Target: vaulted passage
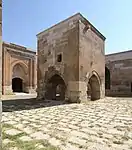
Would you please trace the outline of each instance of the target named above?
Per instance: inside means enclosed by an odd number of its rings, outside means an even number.
[[[13,92],[23,92],[23,83],[22,79],[18,78],[13,78],[12,81],[12,88]]]
[[[110,72],[108,68],[106,66],[105,68],[105,89],[110,89]]]
[[[64,80],[58,75],[55,75],[51,77],[48,82],[46,86],[46,94],[45,95],[46,99],[51,100],[64,100],[65,98],[65,90],[66,88]]]
[[[98,79],[95,75],[92,75],[92,76],[89,81],[88,86],[88,94],[87,92],[88,96],[88,98],[89,96],[91,100],[96,100],[100,99],[100,85]]]

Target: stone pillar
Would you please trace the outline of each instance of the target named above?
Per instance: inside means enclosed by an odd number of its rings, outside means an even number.
[[[10,67],[11,65],[10,64],[10,60],[11,58],[9,54],[6,50],[7,49],[4,49],[3,56],[4,57],[3,60],[3,93],[4,95],[8,95],[12,94],[12,71]]]
[[[31,93],[32,87],[32,59],[30,59],[29,64],[29,93]]]
[[[30,59],[29,66],[29,93],[34,93],[33,89],[32,85],[33,87],[33,61],[34,60]]]
[[[87,86],[85,82],[75,81],[70,81],[68,84],[68,95],[69,101],[74,102],[82,102],[87,100]]]
[[[104,91],[105,87],[105,83],[106,82],[102,81],[101,85],[100,89],[101,87],[100,92],[100,97],[101,99],[105,98],[105,89]]]
[[[0,149],[2,149],[2,141],[1,136],[2,138],[1,133],[1,126],[2,112],[2,103],[1,99],[2,91],[2,0],[0,0]]]
[[[32,62],[32,92],[35,93],[36,93],[36,84],[37,86],[36,80],[37,82],[36,77],[37,79],[36,73],[37,75],[36,66],[36,57]]]
[[[79,81],[79,89],[80,93],[79,98],[81,102],[87,102],[88,101],[87,96],[87,83],[85,82]]]
[[[35,57],[34,64],[34,88],[36,92],[37,85],[36,81],[37,83],[37,66],[36,59]]]
[[[67,95],[70,102],[77,102],[79,99],[79,86],[77,81],[69,81],[68,84],[68,92],[67,90],[68,94],[69,95]]]

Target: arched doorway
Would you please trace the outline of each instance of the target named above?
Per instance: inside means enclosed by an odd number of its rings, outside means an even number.
[[[27,87],[29,82],[27,81],[29,81],[28,78],[28,73],[27,75],[28,69],[25,67],[27,66],[25,66],[21,63],[16,63],[16,64],[12,66],[12,88],[13,92],[27,92]]]
[[[110,72],[108,68],[106,66],[105,68],[105,89],[110,89]]]
[[[13,78],[12,81],[12,88],[13,92],[23,92],[23,83],[22,79],[18,78]]]
[[[51,100],[64,100],[65,98],[65,92],[66,88],[65,83],[61,76],[60,76],[56,74],[57,75],[52,76],[48,81],[46,85],[46,93],[45,95],[46,99]]]
[[[97,77],[95,76],[97,75],[92,75],[90,79],[89,78],[88,87],[88,93],[87,91],[88,97],[92,100],[96,100],[100,99],[100,84]]]

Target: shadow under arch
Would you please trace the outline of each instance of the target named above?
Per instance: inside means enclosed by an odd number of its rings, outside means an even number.
[[[12,88],[13,92],[24,92],[23,89],[23,80],[19,77],[14,77],[16,78],[12,78]]]
[[[16,62],[12,62],[11,67],[11,68],[13,72],[13,68],[17,65],[23,66],[22,67],[25,73],[27,73],[28,67],[23,61],[14,61]]]
[[[28,72],[28,66],[24,63],[20,61],[16,61],[12,63],[11,68],[12,66],[11,70],[12,68],[11,74],[12,88],[13,92],[24,92],[28,93],[28,88],[27,88],[29,83]]]
[[[47,79],[45,89],[46,93],[45,91],[45,98],[48,100],[65,100],[66,85],[64,80],[60,74],[56,73],[53,74]]]
[[[87,90],[88,88],[87,92],[88,98],[92,100],[96,100],[100,99],[100,94],[101,96],[100,92],[101,94],[101,81],[99,76],[97,72],[96,71],[92,71],[88,78],[88,81]]]

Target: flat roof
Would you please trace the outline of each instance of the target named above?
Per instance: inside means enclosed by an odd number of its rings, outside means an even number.
[[[21,50],[27,51],[27,52],[36,54],[36,51],[33,50],[24,46],[22,46],[17,44],[5,42],[3,40],[3,43],[4,45],[12,47],[12,48],[16,48],[17,50],[17,48]]]
[[[108,54],[104,55],[107,56],[115,55],[128,53],[131,52],[132,52],[132,50],[128,50],[126,51],[119,52]]]
[[[80,18],[84,19],[84,21],[88,23],[92,28],[91,27],[92,31],[93,31],[98,35],[104,40],[107,39],[100,33],[102,32],[98,32],[100,31],[96,29],[98,28],[96,28],[91,24],[93,23],[90,23],[81,13],[77,13],[73,15],[72,16],[67,18],[68,19],[65,19],[62,21],[44,30],[36,35],[37,36],[38,36],[43,33],[53,28],[54,28],[59,25],[69,20],[70,19],[71,19],[78,16],[79,18],[80,21]]]

